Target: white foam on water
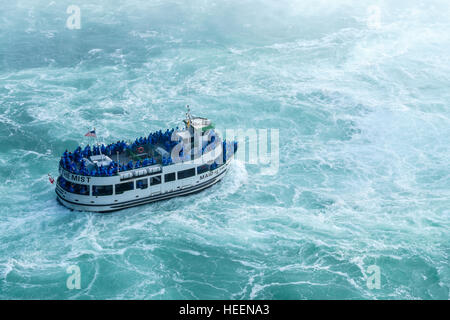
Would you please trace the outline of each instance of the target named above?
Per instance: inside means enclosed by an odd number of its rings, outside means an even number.
[[[303,298],[449,298],[450,272],[448,265],[449,193],[449,85],[450,7],[446,1],[398,1],[394,3],[366,1],[259,1],[203,2],[131,1],[112,8],[105,0],[95,4],[81,1],[83,20],[79,35],[64,29],[64,4],[20,0],[15,7],[6,6],[0,43],[5,43],[7,34],[14,34],[15,46],[7,46],[0,80],[0,133],[2,140],[0,155],[1,194],[0,237],[0,298],[34,297],[54,285],[54,298]],[[104,215],[69,211],[57,204],[46,174],[55,173],[60,153],[87,141],[82,138],[88,128],[95,126],[103,142],[135,138],[161,128],[177,126],[188,102],[196,114],[213,118],[218,127],[241,128],[276,128],[280,130],[280,166],[276,176],[264,176],[259,167],[235,161],[222,182],[198,194]],[[80,263],[84,281],[82,291],[68,295],[65,290],[66,266]],[[382,288],[376,291],[366,288],[367,266],[374,264],[381,266]],[[369,5],[380,7],[381,21],[376,29],[367,24]],[[106,285],[115,279],[118,283],[115,290]],[[34,54],[24,57],[23,47]],[[56,39],[65,47],[54,46]]]

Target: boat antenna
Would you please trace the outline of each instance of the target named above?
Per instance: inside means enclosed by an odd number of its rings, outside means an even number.
[[[191,112],[190,110],[190,106],[188,105],[185,107],[187,108],[186,117],[190,120],[192,120]]]
[[[186,114],[187,126],[188,128],[192,122],[192,118],[190,109],[189,105],[186,105],[187,110]]]

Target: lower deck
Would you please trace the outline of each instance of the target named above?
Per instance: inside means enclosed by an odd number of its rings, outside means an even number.
[[[213,167],[206,165],[201,165],[194,167],[176,171],[176,165],[164,167],[164,171],[145,177],[139,177],[115,184],[98,186],[94,185],[81,185],[85,188],[83,192],[73,192],[62,186],[62,175],[58,178],[56,190],[59,201],[68,208],[83,211],[106,212],[118,210],[138,205],[171,198],[177,196],[181,196],[199,192],[213,185],[222,179],[230,163],[230,160],[217,167]]]

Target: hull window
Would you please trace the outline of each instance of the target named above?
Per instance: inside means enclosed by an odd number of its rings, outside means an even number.
[[[113,194],[113,187],[112,185],[108,185],[106,186],[93,186],[93,196],[108,196]]]
[[[67,181],[63,177],[59,177],[58,182],[61,187],[68,192],[81,195],[89,195],[89,186],[79,184]]]
[[[129,182],[118,184],[115,185],[115,194],[121,194],[127,191],[134,190],[134,181],[130,181],[132,182]]]
[[[195,176],[195,168],[191,168],[191,169],[184,170],[177,173],[178,177],[178,179],[183,179],[188,178],[194,176]]]
[[[148,179],[140,179],[142,180],[137,180],[136,183],[136,189],[147,189],[148,187]]]
[[[198,167],[197,168],[197,173],[198,175],[206,172],[209,171],[210,167],[209,165],[205,164],[206,165],[202,165]]]
[[[170,174],[165,174],[164,178],[166,183],[167,182],[175,181],[175,173],[168,173]]]
[[[151,186],[161,184],[161,176],[159,175],[160,176],[151,177],[150,180],[150,184]]]

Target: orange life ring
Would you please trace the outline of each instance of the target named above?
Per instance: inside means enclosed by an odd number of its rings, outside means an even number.
[[[137,150],[138,153],[143,153],[144,152],[144,148],[142,147],[138,147]]]

